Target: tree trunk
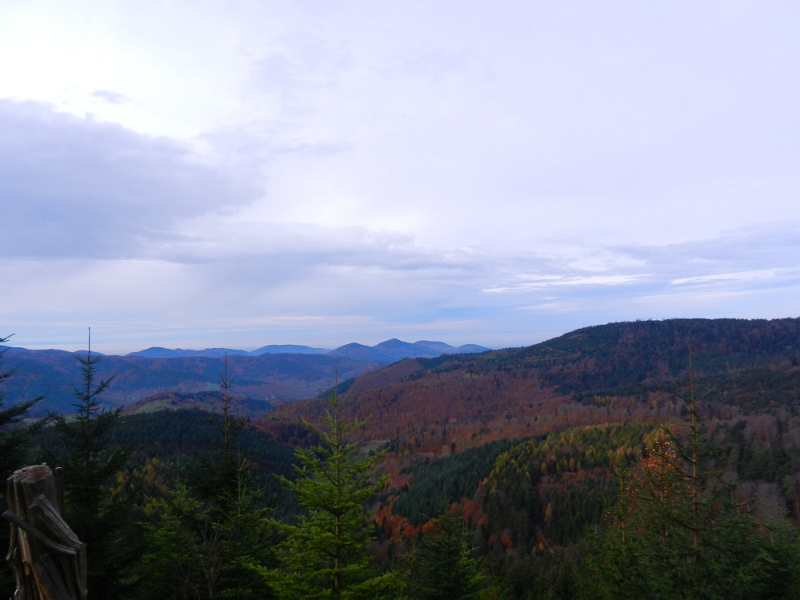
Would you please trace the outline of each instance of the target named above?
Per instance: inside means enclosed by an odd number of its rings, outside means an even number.
[[[7,559],[15,575],[17,586],[14,600],[84,600],[87,595],[86,582],[87,574],[86,549],[64,520],[61,512],[63,504],[61,490],[57,489],[61,485],[60,469],[57,469],[57,479],[46,464],[24,467],[7,479],[7,497],[10,508],[1,515],[11,522],[10,544]]]

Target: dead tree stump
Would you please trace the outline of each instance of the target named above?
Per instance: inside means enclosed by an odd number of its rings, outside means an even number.
[[[7,559],[15,575],[17,587],[13,600],[84,600],[87,595],[86,583],[87,577],[86,548],[63,520],[63,489],[60,479],[60,469],[57,469],[57,479],[46,464],[24,467],[7,479],[7,496],[9,508],[2,516],[11,522],[11,536]]]

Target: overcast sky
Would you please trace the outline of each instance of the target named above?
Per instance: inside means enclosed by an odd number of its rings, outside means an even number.
[[[150,346],[255,348],[272,342],[334,347],[352,341],[371,344],[393,337],[506,347],[531,344],[578,327],[622,320],[681,317],[800,317],[800,4],[795,1],[413,1],[267,1],[139,0],[135,2],[2,0],[0,18],[0,335],[14,332],[14,346],[80,348],[91,324],[96,349],[123,353]]]

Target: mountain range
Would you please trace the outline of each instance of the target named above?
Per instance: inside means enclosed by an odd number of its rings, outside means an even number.
[[[202,394],[217,390],[226,355],[231,377],[235,379],[234,394],[251,415],[258,415],[280,403],[314,396],[321,390],[330,388],[338,380],[347,380],[390,363],[409,357],[436,357],[446,353],[487,351],[484,347],[473,345],[454,347],[441,342],[408,343],[393,339],[371,347],[358,344],[349,344],[333,351],[296,345],[270,345],[251,352],[221,348],[190,350],[153,348],[123,356],[105,355],[96,368],[98,380],[114,376],[113,382],[101,399],[111,406],[126,406],[152,396],[159,407],[168,408],[189,406],[207,407],[210,399]],[[46,396],[29,414],[39,417],[47,412],[69,412],[74,399],[73,385],[80,380],[80,368],[72,353],[59,350],[31,350],[6,346],[3,358],[4,367],[17,370],[6,384],[8,400],[13,403],[41,395]],[[168,401],[158,395],[173,394]],[[152,410],[138,405],[139,410]]]
[[[389,365],[328,354],[229,355],[228,372],[236,377],[234,411],[251,416],[241,433],[241,449],[278,518],[291,518],[297,510],[295,497],[283,493],[275,475],[294,476],[292,447],[308,448],[319,441],[297,418],[316,420],[327,408],[320,395],[283,404],[248,397],[257,386],[294,383],[296,391],[309,390],[309,380],[334,382],[332,369],[351,365],[349,376],[340,370],[341,418],[364,420],[361,451],[386,450],[375,466],[376,475],[387,475],[389,485],[371,502],[374,553],[378,563],[390,557],[400,541],[419,537],[433,525],[428,521],[446,510],[459,511],[476,555],[500,570],[500,582],[521,582],[518,590],[544,589],[548,597],[561,597],[563,557],[580,556],[581,538],[589,531],[600,532],[610,505],[619,495],[619,474],[630,468],[635,475],[653,467],[652,442],[663,423],[680,432],[679,420],[686,417],[685,397],[697,390],[701,421],[714,438],[714,465],[725,469],[725,480],[739,503],[748,503],[766,524],[786,515],[800,526],[800,342],[800,320],[679,319],[614,323],[580,329],[533,346],[469,354],[405,358]],[[218,440],[220,391],[165,391],[128,404],[109,440],[113,447],[131,448],[134,466],[148,465],[155,477],[166,477],[176,465],[201,465]],[[104,373],[116,372],[120,389],[193,382],[211,387],[224,362],[220,357],[171,358],[103,357]],[[46,449],[61,443],[50,428],[42,428],[36,442]],[[64,352],[57,357],[39,355],[39,363],[73,358],[61,368],[76,372],[75,359]],[[6,366],[16,366],[25,352],[8,350]],[[364,346],[350,345],[343,350],[356,356],[370,356]],[[382,351],[408,349],[389,340]],[[21,378],[34,363],[26,363],[11,379]],[[535,576],[518,574],[535,567]]]
[[[276,403],[310,397],[334,384],[336,378],[347,379],[380,367],[385,363],[322,355],[286,354],[266,354],[259,356],[231,355],[227,357],[228,374],[234,383],[233,395],[261,402],[266,410]],[[113,376],[110,386],[100,397],[104,403],[113,406],[125,406],[152,395],[164,393],[195,394],[219,390],[220,377],[225,367],[225,359],[218,357],[151,358],[107,355],[96,365],[96,382]],[[9,347],[3,356],[3,369],[14,369],[14,374],[4,383],[10,405],[42,394],[46,397],[29,412],[33,416],[41,416],[47,412],[71,412],[74,399],[74,386],[81,380],[80,366],[73,353],[57,350],[29,350]]]
[[[388,440],[411,453],[459,450],[489,441],[550,433],[568,427],[635,420],[669,421],[679,415],[683,405],[676,395],[688,393],[690,348],[697,389],[709,392],[708,403],[717,416],[784,410],[794,414],[800,407],[800,319],[752,320],[728,319],[676,319],[614,323],[580,329],[533,346],[492,351],[480,354],[407,359],[341,383],[337,391],[346,395],[346,415],[368,421],[363,434],[366,439]],[[262,420],[262,425],[280,437],[281,419],[316,418],[326,407],[320,398],[295,402],[278,408]]]
[[[328,354],[330,350],[300,345],[268,345],[252,351],[224,348],[209,348],[202,350],[180,349],[169,349],[161,347],[153,347],[127,354],[126,356],[145,358],[176,358],[201,357],[220,358],[226,355],[255,356],[260,356],[264,354]]]
[[[474,344],[468,344],[456,347],[443,342],[429,341],[406,342],[396,339],[391,339],[373,346],[351,343],[332,350],[300,345],[267,345],[252,351],[222,348],[208,348],[203,350],[171,349],[160,347],[153,347],[128,354],[131,357],[154,358],[221,357],[225,355],[258,356],[266,354],[312,354],[327,355],[379,362],[388,364],[405,358],[428,357],[435,357],[445,354],[461,354],[485,352],[491,349]]]

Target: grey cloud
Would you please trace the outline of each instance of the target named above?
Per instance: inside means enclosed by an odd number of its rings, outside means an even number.
[[[136,255],[145,239],[170,230],[177,220],[192,217],[226,205],[238,205],[254,200],[260,192],[256,186],[225,167],[204,164],[185,147],[167,139],[142,136],[118,126],[80,119],[57,112],[45,105],[0,100],[0,181],[0,211],[3,227],[0,250],[6,256],[60,256],[115,257]]]
[[[130,100],[124,95],[120,93],[115,92],[106,90],[95,90],[91,95],[110,104],[124,104]]]
[[[465,249],[422,248],[401,237],[371,235],[366,231],[308,229],[276,226],[271,245],[249,245],[219,253],[188,246],[182,250],[191,261],[177,256],[146,261],[76,261],[60,267],[48,259],[38,271],[32,263],[14,270],[0,262],[0,275],[11,284],[4,300],[5,315],[16,331],[40,331],[44,341],[86,322],[104,327],[106,337],[120,343],[142,339],[142,331],[150,331],[149,345],[162,344],[191,330],[254,347],[268,342],[343,343],[350,341],[380,341],[404,331],[429,332],[421,337],[478,342],[495,346],[523,345],[585,325],[640,318],[744,316],[748,317],[796,316],[800,273],[791,258],[800,255],[800,231],[751,230],[711,240],[665,246],[571,248],[546,254],[491,253]],[[85,287],[93,290],[93,306],[85,307]],[[44,290],[60,289],[58,297],[44,299]],[[43,315],[36,304],[48,303],[52,310]],[[492,287],[507,289],[493,293],[482,291]],[[217,242],[228,234],[224,227]]]
[[[507,304],[546,309],[566,307],[578,313],[599,307],[605,302],[617,302],[621,306],[627,306],[638,298],[649,298],[653,303],[657,297],[668,311],[669,297],[684,297],[718,295],[720,299],[718,316],[726,315],[724,295],[749,295],[772,290],[777,295],[786,295],[788,289],[800,286],[800,266],[795,258],[800,255],[800,230],[793,228],[761,227],[732,233],[712,239],[660,246],[613,246],[578,249],[587,256],[566,255],[537,263],[520,260],[515,266],[516,270],[484,288],[484,292],[498,297]],[[615,256],[617,260],[606,258],[607,266],[586,268],[577,267],[594,253]]]

